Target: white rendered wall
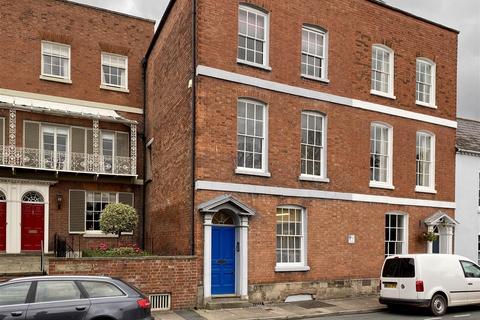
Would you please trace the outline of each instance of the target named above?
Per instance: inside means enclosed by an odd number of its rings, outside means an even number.
[[[454,249],[455,253],[466,257],[474,261],[478,261],[478,236],[480,231],[479,227],[480,223],[479,218],[480,217],[478,204],[479,192],[480,157],[461,155],[457,154],[456,159],[456,188],[455,192],[456,200],[456,209],[455,218],[460,224],[456,226],[455,233],[455,245]]]

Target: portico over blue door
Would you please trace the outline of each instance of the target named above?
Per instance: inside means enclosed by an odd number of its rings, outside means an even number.
[[[231,294],[235,294],[235,227],[231,226],[212,226],[212,260],[211,264],[212,276],[211,289],[213,295]]]

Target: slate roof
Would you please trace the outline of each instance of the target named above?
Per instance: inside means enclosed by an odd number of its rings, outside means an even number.
[[[466,119],[458,118],[457,121],[457,126],[456,145],[458,152],[463,153],[476,154],[477,152],[480,157],[480,122]]]

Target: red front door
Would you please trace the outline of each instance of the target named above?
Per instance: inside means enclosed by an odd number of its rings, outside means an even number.
[[[21,251],[36,251],[41,250],[41,242],[44,238],[44,204],[22,203],[21,240]]]
[[[6,202],[0,202],[0,251],[5,251],[6,249]]]

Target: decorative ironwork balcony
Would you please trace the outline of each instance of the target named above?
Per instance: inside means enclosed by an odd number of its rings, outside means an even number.
[[[130,157],[108,156],[92,154],[43,150],[8,146],[0,146],[0,164],[4,166],[39,169],[45,170],[65,172],[71,172],[118,175],[127,175],[136,176],[134,158]]]

